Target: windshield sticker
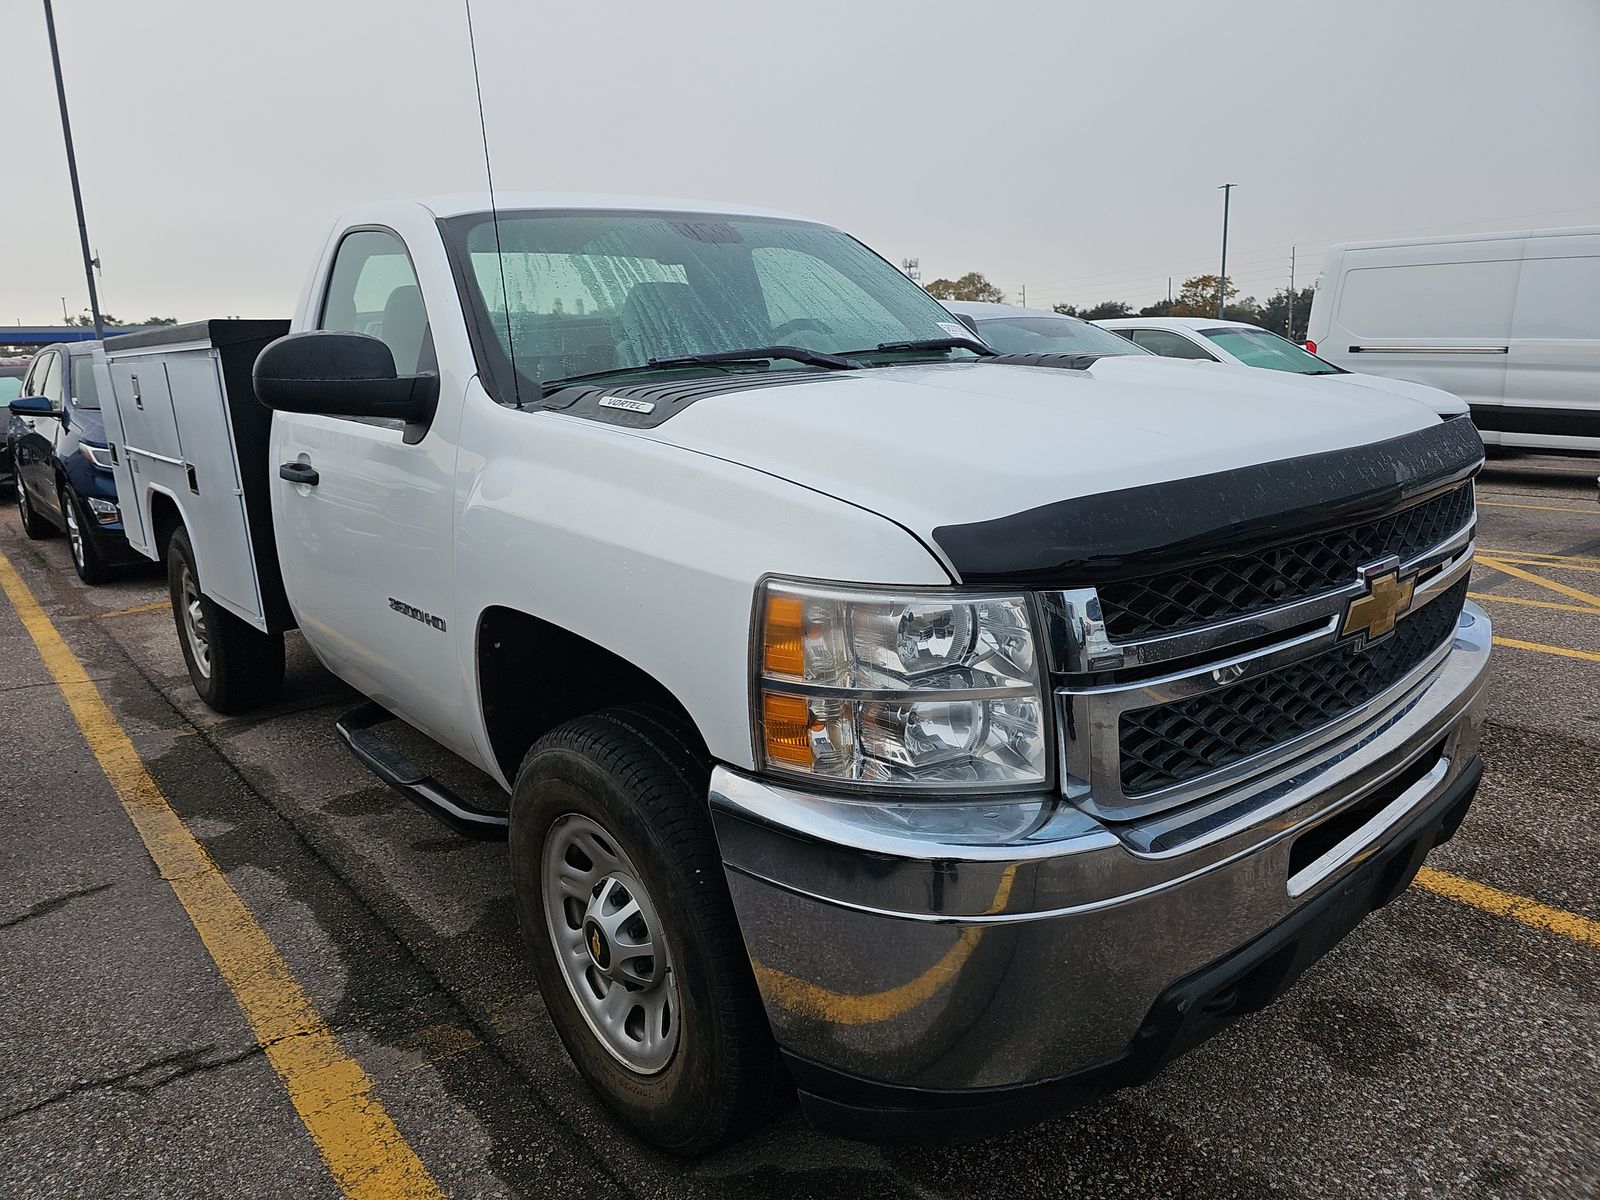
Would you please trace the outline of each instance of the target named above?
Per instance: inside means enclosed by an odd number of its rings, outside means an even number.
[[[939,328],[951,337],[966,340],[979,340],[975,334],[964,325],[957,322],[937,322]]]

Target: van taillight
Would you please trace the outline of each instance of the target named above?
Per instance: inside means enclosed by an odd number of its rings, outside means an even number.
[[[1314,354],[1317,352],[1316,342],[1308,339],[1305,343],[1305,347],[1308,352]]]

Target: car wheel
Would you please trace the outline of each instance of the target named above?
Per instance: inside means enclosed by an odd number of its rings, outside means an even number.
[[[237,713],[270,701],[281,688],[285,665],[282,633],[262,633],[216,604],[199,589],[193,549],[186,531],[181,527],[171,536],[167,556],[169,594],[180,643],[192,683],[201,700],[218,713]]]
[[[19,477],[16,486],[17,502],[23,530],[27,537],[36,540],[42,539],[55,535],[56,528],[41,514],[35,510],[28,494],[26,486]]]
[[[558,1033],[576,1065],[607,1106],[643,1139],[680,1156],[704,1154],[737,1138],[766,1118],[784,1078],[731,905],[707,805],[708,764],[691,730],[666,714],[615,708],[562,725],[533,745],[518,774],[511,804],[509,837],[515,903],[536,979]]]
[[[88,531],[88,519],[73,490],[64,481],[59,487],[58,493],[65,522],[74,567],[79,577],[87,584],[96,585],[106,582],[110,578],[111,572],[92,536]]]

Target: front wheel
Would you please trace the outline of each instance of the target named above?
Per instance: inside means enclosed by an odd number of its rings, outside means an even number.
[[[615,709],[566,723],[535,743],[519,771],[511,804],[509,837],[515,902],[536,979],[558,1033],[577,1066],[605,1104],[646,1141],[680,1155],[704,1154],[737,1138],[766,1118],[783,1076],[730,902],[707,805],[708,766],[690,731],[669,715],[647,710]]]
[[[78,575],[86,584],[97,585],[110,579],[111,571],[88,529],[88,519],[81,504],[70,486],[63,481],[59,486],[58,494],[67,529],[73,564]]]
[[[186,531],[181,527],[172,535],[167,554],[169,594],[180,643],[192,683],[200,698],[215,711],[226,714],[240,712],[270,701],[281,688],[285,665],[282,633],[262,633],[216,604],[200,591],[192,546]]]

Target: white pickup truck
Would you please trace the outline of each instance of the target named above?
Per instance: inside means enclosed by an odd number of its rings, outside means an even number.
[[[268,700],[282,681],[282,631],[296,625],[328,669],[372,700],[339,724],[362,761],[460,831],[508,838],[514,898],[545,1004],[572,1057],[606,1104],[643,1137],[676,1153],[701,1153],[752,1127],[792,1080],[812,1121],[858,1138],[921,1139],[985,1133],[1139,1081],[1228,1022],[1269,1002],[1367,913],[1401,893],[1430,849],[1453,834],[1473,797],[1490,621],[1466,599],[1481,444],[1470,423],[1357,392],[1311,401],[1271,377],[1212,376],[1152,357],[999,356],[890,265],[835,228],[780,214],[651,200],[522,195],[379,204],[344,214],[322,248],[292,323],[218,321],[120,338],[107,348],[118,481],[131,542],[167,564],[179,635],[199,694],[223,712]],[[455,796],[379,738],[397,717],[484,771],[510,795],[503,811]]]

